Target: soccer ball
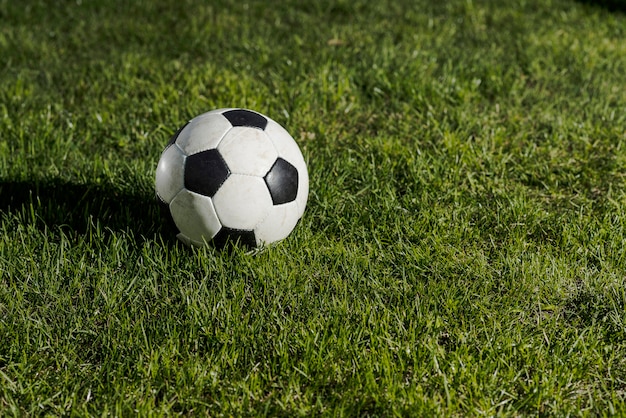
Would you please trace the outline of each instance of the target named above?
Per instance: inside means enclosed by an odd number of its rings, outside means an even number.
[[[303,214],[308,199],[308,172],[303,156],[297,144],[286,130],[270,118],[254,111],[243,109],[218,109],[197,116],[176,132],[167,145],[160,158],[156,172],[156,194],[159,201],[166,209],[178,231],[177,236],[184,243],[199,246],[211,241],[220,248],[228,241],[237,241],[250,247],[258,247],[281,240],[289,235]]]

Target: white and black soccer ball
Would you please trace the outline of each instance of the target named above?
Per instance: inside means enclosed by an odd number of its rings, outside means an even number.
[[[289,235],[303,214],[308,199],[308,174],[306,165],[300,149],[289,133],[275,121],[259,113],[244,109],[218,109],[195,117],[175,133],[161,155],[156,172],[156,194],[158,199],[167,209],[178,231],[177,237],[185,243],[200,246],[212,241],[219,247],[230,241],[238,241],[250,247],[257,247],[281,240]]]

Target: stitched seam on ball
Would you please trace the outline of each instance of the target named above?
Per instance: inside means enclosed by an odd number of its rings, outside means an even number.
[[[214,148],[217,149],[225,137],[233,128],[232,123],[231,126],[228,130],[227,129],[217,143]],[[222,114],[219,114],[226,119],[227,118],[223,116],[223,112]],[[230,121],[229,122],[230,124]]]
[[[263,131],[266,136],[269,140],[276,152],[279,157],[281,157],[280,151],[278,149],[272,137],[271,138],[269,134],[268,136],[266,129],[267,129],[267,125],[266,127]],[[268,118],[268,125],[272,123],[277,123],[272,120]]]
[[[253,230],[256,231],[256,228],[260,226],[266,219],[268,219],[271,214],[271,209],[272,208],[268,209],[266,214],[258,223],[254,225]]]
[[[242,176],[259,178],[263,180],[265,175],[261,176],[256,174],[250,174],[233,171],[230,171],[230,174],[233,175],[238,175]]]
[[[179,151],[185,158],[186,160],[187,155],[183,149],[175,142],[172,144],[177,147]]]

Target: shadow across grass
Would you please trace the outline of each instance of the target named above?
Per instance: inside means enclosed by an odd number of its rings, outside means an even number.
[[[593,6],[600,7],[604,8],[611,12],[617,12],[626,13],[626,0],[576,0],[580,3]]]
[[[95,223],[113,231],[124,231],[131,235],[138,241],[161,235],[167,240],[176,233],[164,219],[159,203],[149,196],[128,193],[106,184],[78,184],[56,179],[50,180],[26,181],[0,180],[0,214],[5,213],[14,214],[30,220],[42,227],[68,227],[78,234],[83,234]]]

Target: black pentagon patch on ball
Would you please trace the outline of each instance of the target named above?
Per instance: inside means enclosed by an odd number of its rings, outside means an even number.
[[[187,123],[177,130],[167,143],[166,148],[174,144],[178,137],[182,131],[189,123],[188,121]]]
[[[223,113],[223,116],[229,120],[233,127],[250,127],[259,129],[264,130],[267,125],[268,121],[265,117],[255,112],[243,109],[237,109],[233,110],[230,110]]]
[[[298,190],[298,172],[296,168],[284,159],[278,158],[264,178],[271,195],[274,205],[284,204],[292,201],[296,199]]]
[[[215,246],[219,248],[223,248],[227,245],[231,245],[237,243],[252,248],[256,247],[256,238],[253,230],[241,230],[224,227],[223,226],[213,239]]]
[[[229,168],[217,149],[213,149],[204,151],[188,156],[185,161],[184,181],[184,185],[187,190],[201,194],[206,196],[213,197],[222,184],[224,183],[230,174]]]

